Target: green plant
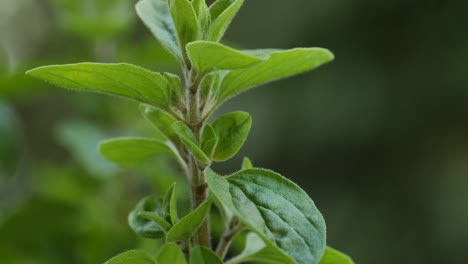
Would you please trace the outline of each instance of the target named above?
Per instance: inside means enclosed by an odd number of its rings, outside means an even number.
[[[130,226],[141,237],[164,240],[156,255],[140,250],[126,251],[105,263],[224,263],[231,243],[238,234],[245,239],[245,251],[227,259],[225,263],[314,263],[331,264],[352,263],[350,258],[326,246],[325,221],[313,202],[299,186],[273,171],[253,167],[249,159],[244,159],[241,170],[229,176],[220,176],[209,167],[212,163],[228,160],[238,152],[246,139],[251,126],[251,116],[245,112],[233,112],[218,117],[212,123],[208,122],[213,112],[229,99],[255,86],[308,71],[332,60],[333,56],[328,50],[319,48],[299,48],[288,50],[237,50],[218,43],[244,1],[240,0],[218,0],[208,7],[204,0],[142,0],[136,6],[137,12],[159,41],[177,60],[182,70],[181,76],[169,73],[158,73],[125,63],[115,64],[85,63],[39,67],[27,72],[27,74],[72,90],[96,92],[130,99],[140,103],[143,116],[153,125],[156,131],[156,138],[143,138],[133,137],[110,139],[99,144],[99,152],[107,159],[125,167],[136,166],[152,156],[164,154],[171,156],[181,165],[192,187],[192,211],[180,218],[176,198],[176,185],[172,186],[164,197],[152,196],[142,199],[128,217]],[[211,243],[210,220],[210,210],[214,205],[221,216],[224,224],[224,231],[215,248]]]

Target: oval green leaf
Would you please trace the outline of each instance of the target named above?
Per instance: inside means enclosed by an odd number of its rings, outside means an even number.
[[[140,109],[142,114],[145,118],[147,120],[151,123],[153,127],[157,129],[158,132],[162,133],[162,136],[169,139],[177,146],[180,141],[178,136],[171,127],[177,120],[173,116],[162,110],[148,105],[141,104]]]
[[[181,264],[187,264],[187,263],[183,254],[179,246],[175,243],[166,243],[160,250],[157,255],[156,260],[160,263]]]
[[[114,64],[86,63],[79,63],[77,64],[53,65],[40,67],[29,71],[26,74],[43,80],[58,86],[78,91],[84,91],[100,93],[117,96],[156,106],[166,109],[169,105],[169,101],[170,89],[168,80],[161,74],[150,71],[140,67],[124,63]]]
[[[329,51],[321,48],[297,48],[283,51],[273,50],[262,50],[248,51],[252,54],[258,56],[268,56],[270,58],[265,61],[244,69],[235,70],[226,75],[221,85],[220,103],[240,93],[253,87],[277,80],[285,78],[311,70],[334,59],[334,55]]]
[[[197,208],[185,216],[181,219],[171,228],[167,234],[166,240],[169,242],[182,241],[187,241],[196,232],[203,222],[205,218],[209,213],[212,202],[211,199],[208,199],[204,202]]]
[[[205,247],[197,246],[191,249],[190,262],[192,264],[221,264],[223,263],[219,256],[214,253],[211,249]]]
[[[320,259],[320,264],[354,264],[353,260],[348,256],[330,247],[327,247],[321,260]]]
[[[178,44],[176,30],[172,19],[170,10],[169,9],[168,0],[140,0],[136,5],[136,11],[140,18],[153,34],[159,41],[165,49],[169,51],[180,63],[184,62],[181,49]]]
[[[213,155],[213,159],[217,161],[224,161],[230,158],[236,154],[240,149],[246,140],[250,130],[252,122],[251,116],[246,112],[236,111],[238,112],[233,112],[223,115],[218,118],[213,122],[212,126],[218,138],[218,142]]]
[[[163,218],[165,214],[165,211],[163,207],[163,199],[160,197],[152,195],[141,199],[135,207],[130,213],[128,217],[128,221],[129,225],[136,234],[143,237],[153,239],[157,239],[162,238],[166,235],[166,230],[159,224],[152,219],[149,219],[141,214],[141,212],[149,212],[158,217],[159,218]]]
[[[184,49],[187,43],[200,39],[200,29],[196,13],[190,1],[188,0],[169,0],[169,6],[172,17],[178,37],[180,48]]]
[[[157,155],[166,154],[177,156],[165,142],[158,140],[146,138],[126,137],[122,138],[118,138],[106,140],[101,142],[98,147],[99,153],[106,159],[124,167],[133,167],[138,165],[150,158]]]
[[[186,47],[188,55],[195,69],[203,75],[214,70],[235,69],[244,68],[263,61],[263,59],[234,49],[216,42],[206,41],[196,41],[188,44]]]
[[[149,255],[149,254],[142,250],[131,250],[120,254],[105,262],[104,264],[157,264],[158,262]]]
[[[171,223],[174,224],[179,221],[178,214],[177,204],[176,191],[176,184],[175,181],[165,195],[163,202],[163,205],[165,209],[166,213],[166,219],[170,220]]]
[[[314,203],[302,189],[293,182],[274,172],[262,169],[249,169],[238,172],[226,178],[217,175],[211,170],[207,171],[207,178],[210,191],[214,194],[223,205],[229,209],[248,227],[259,235],[267,245],[278,250],[278,254],[283,253],[298,263],[317,264],[325,250],[326,240],[326,229],[324,219]]]
[[[201,147],[204,152],[205,153],[211,158],[213,155],[215,149],[218,142],[218,138],[215,131],[211,125],[207,124],[206,124],[203,129],[201,139]]]
[[[219,41],[222,37],[237,13],[243,4],[244,0],[219,0],[213,4],[210,8],[210,12],[212,16],[212,22],[207,36],[207,40],[214,41]]]

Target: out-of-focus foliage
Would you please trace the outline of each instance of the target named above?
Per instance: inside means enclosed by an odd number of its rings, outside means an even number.
[[[239,40],[238,45],[246,49],[259,46],[289,48],[293,46],[324,46],[334,51],[337,59],[320,73],[279,82],[251,92],[250,96],[236,98],[224,106],[225,110],[241,108],[251,113],[255,122],[245,148],[239,156],[248,155],[259,166],[268,167],[292,177],[309,192],[328,221],[330,245],[349,253],[357,263],[466,263],[464,249],[468,241],[468,176],[468,80],[466,73],[468,59],[466,30],[468,1],[367,1],[307,0],[277,1],[246,1],[226,38]],[[48,0],[0,0],[0,201],[0,255],[2,264],[55,263],[101,263],[109,257],[130,248],[155,246],[151,242],[138,240],[126,224],[126,216],[138,199],[149,193],[164,194],[174,179],[178,179],[178,194],[184,195],[183,182],[171,166],[160,160],[150,160],[139,170],[106,170],[103,161],[91,159],[96,147],[84,139],[151,133],[145,121],[133,119],[139,113],[136,105],[118,100],[82,95],[70,96],[65,90],[53,89],[24,75],[24,70],[40,65],[90,61],[127,62],[158,70],[175,69],[174,61],[152,38],[134,16],[133,1],[115,1],[109,12],[121,12],[125,25],[118,23],[102,36],[96,33],[88,21],[99,21],[109,13],[88,13]],[[79,30],[71,28],[66,19],[76,19],[81,16],[94,16],[75,25]],[[237,159],[221,169],[226,172],[238,169],[241,160]],[[91,129],[80,133],[69,125],[79,123]],[[74,4],[99,3],[102,1],[70,1]],[[267,5],[269,10],[259,17],[256,12]],[[304,168],[315,173],[303,175]],[[130,6],[125,12],[117,6]]]

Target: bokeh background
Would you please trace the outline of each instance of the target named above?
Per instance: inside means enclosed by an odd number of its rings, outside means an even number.
[[[357,263],[393,264],[398,263],[468,263],[468,66],[468,1],[418,0],[371,1],[305,0],[274,1],[268,0],[247,0],[225,38],[225,43],[241,48],[290,48],[298,46],[319,46],[331,49],[336,55],[336,61],[313,72],[264,86],[237,97],[222,107],[222,112],[238,109],[251,112],[254,123],[248,142],[234,160],[215,166],[220,172],[227,173],[237,170],[243,155],[249,156],[257,166],[274,169],[299,183],[312,197],[328,221],[328,243],[352,255]],[[139,198],[151,193],[163,193],[174,180],[179,183],[180,200],[186,199],[185,183],[176,166],[163,158],[154,159],[136,169],[124,170],[107,163],[96,154],[95,146],[98,141],[111,136],[148,135],[151,129],[139,116],[137,105],[114,98],[69,92],[26,77],[24,71],[40,65],[92,61],[133,63],[160,71],[178,71],[175,62],[158,44],[134,14],[134,0],[0,0],[0,263],[5,264],[101,263],[118,252],[136,247],[155,248],[154,242],[138,239],[127,226],[126,216]]]

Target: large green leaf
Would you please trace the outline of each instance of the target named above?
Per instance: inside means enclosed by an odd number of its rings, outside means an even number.
[[[160,250],[156,256],[156,260],[161,263],[180,264],[187,264],[187,263],[183,254],[179,246],[175,243],[166,243]]]
[[[239,150],[242,146],[247,138],[251,127],[252,121],[251,116],[246,112],[236,111],[238,112],[233,112],[223,115],[218,118],[213,122],[212,126],[218,138],[218,142],[214,152],[213,159],[217,161],[223,161],[228,159],[235,155]]]
[[[246,67],[262,61],[263,59],[231,48],[216,42],[206,41],[196,41],[188,44],[186,47],[188,55],[193,65],[197,71],[203,74],[216,70],[245,68]]]
[[[182,50],[184,49],[186,44],[192,41],[198,40],[200,37],[200,29],[196,14],[194,8],[189,0],[169,0],[169,6],[172,17],[178,37],[179,44]]]
[[[327,247],[321,260],[320,259],[320,264],[354,264],[353,260],[348,256],[330,247]]]
[[[197,246],[191,249],[190,263],[193,264],[221,264],[223,263],[219,256],[214,253],[213,251],[208,248],[199,246]]]
[[[41,79],[55,85],[74,90],[81,91],[95,92],[122,97],[140,102],[165,108],[169,107],[170,89],[168,80],[161,74],[150,71],[140,67],[124,63],[114,64],[86,63],[77,63],[79,64],[57,65],[45,66],[34,69],[27,72],[28,75]]]
[[[330,51],[320,48],[297,48],[295,49],[282,51],[274,50],[261,50],[249,51],[251,54],[259,56],[270,56],[265,62],[259,63],[251,67],[243,69],[235,70],[226,75],[222,83],[221,88],[220,100],[221,102],[250,88],[280,79],[288,77],[311,70],[327,62],[331,61],[334,57]]]
[[[175,153],[165,142],[158,140],[146,138],[125,137],[123,138],[116,138],[103,141],[99,144],[98,151],[102,156],[111,161],[124,167],[133,167],[154,156],[163,154],[167,154],[176,156]]]
[[[212,202],[211,199],[208,199],[204,202],[197,208],[185,216],[181,219],[171,228],[167,234],[167,238],[166,238],[168,242],[182,241],[186,241],[196,232],[203,222],[205,218],[209,213]]]
[[[205,164],[206,164],[210,163],[210,159],[203,151],[200,147],[198,143],[197,139],[193,133],[187,125],[180,121],[178,121],[172,125],[172,129],[175,131],[181,140],[187,147],[195,158],[199,161]]]
[[[162,219],[166,213],[163,206],[163,199],[160,197],[152,195],[141,199],[135,207],[130,213],[128,217],[129,226],[139,235],[146,238],[157,239],[164,237],[168,226],[162,226],[158,223],[160,219]],[[154,221],[157,218],[150,219],[147,217],[141,214],[143,212],[150,213],[159,218],[161,218]]]
[[[223,36],[228,27],[244,2],[244,0],[218,0],[210,7],[210,11],[212,22],[207,36],[207,40],[214,41],[219,41]]]
[[[324,219],[314,203],[302,189],[293,182],[274,172],[263,169],[247,169],[226,177],[217,176],[212,170],[207,170],[207,178],[210,191],[214,194],[223,205],[232,211],[239,219],[243,223],[262,238],[266,245],[271,247],[286,256],[286,254],[300,264],[317,264],[325,250],[326,240],[326,229]]]
[[[184,62],[182,52],[178,44],[176,31],[171,15],[168,4],[168,0],[140,0],[136,5],[136,9],[139,16],[146,26],[151,30],[155,37],[159,40],[163,47],[167,49],[172,55],[174,55],[179,62]]]
[[[147,253],[145,251],[141,250],[131,250],[120,254],[105,262],[104,264],[157,264],[158,262]]]
[[[148,105],[141,104],[140,107],[141,112],[145,119],[149,121],[157,131],[161,133],[163,138],[168,138],[177,145],[180,141],[178,136],[171,127],[177,120],[173,116],[162,110]]]

